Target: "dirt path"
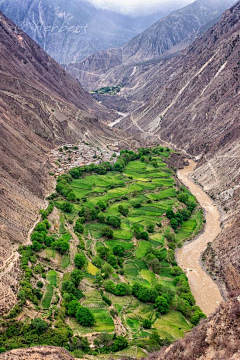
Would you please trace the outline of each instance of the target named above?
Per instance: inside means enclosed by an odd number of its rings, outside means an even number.
[[[197,305],[201,308],[206,315],[212,314],[223,299],[220,293],[220,291],[216,283],[211,278],[202,268],[200,262],[202,252],[206,249],[208,242],[212,242],[221,231],[220,222],[220,214],[217,207],[209,196],[197,185],[189,178],[197,164],[194,161],[190,160],[189,165],[183,169],[178,171],[178,177],[189,189],[196,198],[204,210],[205,210],[206,224],[204,231],[196,240],[187,244],[177,252],[177,261],[180,267],[186,272],[192,292],[196,300]]]

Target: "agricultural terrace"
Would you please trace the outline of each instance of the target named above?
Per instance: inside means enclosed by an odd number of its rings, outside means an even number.
[[[182,246],[184,241],[196,235],[202,227],[203,215],[194,197],[178,181],[173,170],[167,166],[166,160],[171,154],[171,150],[160,147],[141,149],[136,153],[129,151],[122,151],[115,164],[104,163],[71,169],[69,173],[61,175],[57,181],[56,192],[49,197],[49,207],[41,212],[42,219],[31,234],[32,245],[20,247],[22,275],[18,297],[19,301],[1,327],[5,330],[0,335],[0,346],[5,350],[39,344],[45,344],[66,347],[76,357],[95,355],[99,358],[108,359],[111,352],[111,358],[122,356],[139,358],[181,337],[205,316],[196,305],[190,290],[187,278],[175,260],[175,249]]]

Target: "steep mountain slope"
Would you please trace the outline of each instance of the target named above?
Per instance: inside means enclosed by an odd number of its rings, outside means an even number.
[[[36,219],[38,209],[44,205],[43,198],[53,188],[53,180],[49,175],[50,167],[47,154],[53,147],[66,141],[73,143],[82,139],[104,146],[105,142],[119,136],[111,131],[100,120],[109,121],[113,115],[105,108],[93,100],[91,96],[82,89],[77,81],[68,74],[33,41],[1,13],[0,18],[0,71],[1,75],[0,90],[0,160],[0,200],[1,204],[0,223],[1,234],[0,241],[0,282],[2,290],[0,296],[0,313],[12,306],[15,301],[18,271],[16,266],[17,256],[16,249],[20,243],[28,242],[28,231]]]
[[[94,52],[120,46],[124,44],[139,33],[166,14],[167,9],[149,16],[133,18],[119,14],[106,10],[97,9],[88,2],[84,0],[23,0],[0,0],[0,10],[20,27],[46,51],[51,56],[60,63],[78,62]]]
[[[196,0],[191,4],[179,10],[175,11],[166,17],[160,20],[119,49],[93,54],[88,57],[78,64],[71,64],[66,68],[71,74],[78,78],[84,87],[89,90],[93,90],[107,85],[112,86],[128,83],[128,78],[131,74],[136,72],[140,63],[150,60],[163,57],[166,53],[169,55],[180,51],[216,22],[223,11],[233,4],[234,0],[222,0],[218,1],[214,0]]]

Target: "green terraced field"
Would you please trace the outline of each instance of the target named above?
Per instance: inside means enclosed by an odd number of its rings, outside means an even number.
[[[59,346],[66,346],[76,355],[79,350],[74,348],[72,336],[65,333],[67,325],[72,329],[74,336],[84,336],[90,340],[92,335],[100,339],[100,345],[104,340],[100,337],[110,336],[109,344],[113,344],[115,331],[128,341],[123,348],[113,348],[113,353],[103,359],[116,358],[120,355],[140,358],[153,348],[157,351],[161,346],[163,340],[168,342],[180,337],[194,325],[190,322],[198,310],[195,306],[185,274],[177,266],[174,253],[175,248],[200,231],[203,221],[203,215],[195,199],[187,189],[178,185],[174,173],[163,160],[172,153],[165,148],[157,147],[152,149],[140,149],[138,153],[122,152],[113,168],[106,170],[101,168],[102,176],[98,172],[98,167],[90,171],[87,167],[73,170],[69,170],[71,175],[62,175],[58,180],[57,190],[53,203],[59,210],[59,217],[46,223],[40,223],[40,243],[35,246],[36,250],[26,247],[23,253],[32,269],[37,269],[34,275],[27,273],[22,288],[25,297],[39,312],[39,316],[49,320],[51,329],[61,330],[61,340],[69,336],[66,344],[55,344]],[[78,317],[78,309],[87,313]],[[96,352],[103,349],[95,343]],[[58,229],[54,233],[49,231],[50,227]],[[121,169],[116,171],[118,162]],[[86,350],[93,356],[92,350]],[[88,322],[82,324],[83,318]]]

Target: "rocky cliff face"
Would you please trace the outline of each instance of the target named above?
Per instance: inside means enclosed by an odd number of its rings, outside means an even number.
[[[68,1],[64,0],[17,0],[13,1],[7,0],[0,0],[0,10],[13,21],[45,50],[50,55],[57,61],[63,64],[67,64],[71,62],[78,62],[85,58],[86,56],[95,52],[121,46],[166,14],[166,11],[156,13],[150,16],[132,18],[106,10],[100,10],[93,6],[89,2],[82,0],[72,0]]]
[[[184,48],[203,32],[213,25],[224,10],[233,4],[234,0],[224,0],[218,1],[212,0],[208,1],[204,0],[196,0],[195,2],[179,10],[175,11],[166,17],[160,20],[119,49],[93,54],[88,57],[78,64],[71,64],[66,68],[71,74],[78,78],[84,87],[89,90],[93,90],[108,85],[129,84],[129,77],[138,70],[141,69],[140,64],[149,60],[160,58],[164,58],[164,53],[168,56],[177,53]]]
[[[16,299],[17,277],[17,250],[19,244],[28,242],[28,232],[36,219],[39,208],[44,206],[43,197],[53,189],[53,178],[49,175],[50,167],[47,154],[53,147],[66,142],[74,143],[84,138],[100,146],[110,139],[114,139],[119,136],[108,129],[101,121],[111,120],[112,113],[93,100],[91,96],[82,89],[77,81],[68,74],[32,40],[1,13],[0,18],[0,71],[1,75],[0,90],[0,165],[0,200],[1,204],[0,223],[0,284],[1,288],[0,301],[0,311],[3,312],[12,307]]]

